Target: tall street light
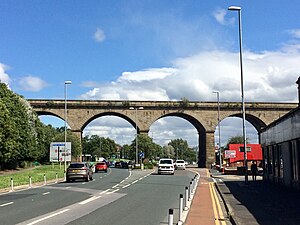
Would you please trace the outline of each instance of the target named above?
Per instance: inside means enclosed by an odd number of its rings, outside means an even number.
[[[73,83],[69,80],[68,80],[64,82],[64,98],[65,102],[64,117],[64,147],[65,145],[64,150],[64,170],[66,173],[66,151],[67,145],[66,147],[67,139],[67,86],[68,84],[72,84]]]
[[[218,144],[219,158],[220,172],[222,168],[222,161],[221,146],[221,138],[220,140],[221,135],[220,132],[221,134],[220,129],[221,131],[220,126],[220,99],[219,95],[220,97],[220,92],[218,91],[213,91],[213,93],[217,94],[218,111]]]
[[[242,31],[241,12],[241,7],[237,6],[231,6],[227,9],[229,10],[238,12],[239,24],[239,37],[240,61],[241,82],[241,88],[242,106],[243,132],[244,157],[245,175],[245,184],[248,184],[248,169],[247,160],[246,137],[245,118],[245,108],[244,93],[243,70],[242,51]]]
[[[136,130],[136,153],[135,162],[137,165],[138,161],[138,130],[137,126],[138,118],[138,110],[142,110],[145,108],[141,107],[132,107],[128,108],[131,110],[135,110],[135,122],[136,128],[135,126]]]

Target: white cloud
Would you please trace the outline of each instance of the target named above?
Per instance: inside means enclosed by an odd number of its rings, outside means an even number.
[[[105,39],[106,38],[103,30],[99,28],[97,28],[97,29],[93,36],[97,43],[98,42],[103,42]]]
[[[9,76],[6,72],[7,69],[8,71],[9,67],[5,65],[0,63],[0,82],[4,83],[8,85],[10,84],[11,80]]]
[[[189,57],[181,58],[174,60],[172,68],[154,68],[132,72],[124,72],[116,81],[99,86],[82,95],[81,98],[86,99],[134,100],[179,100],[184,97],[190,100],[200,101],[215,100],[215,95],[211,93],[214,89],[220,91],[220,98],[224,101],[240,101],[240,78],[239,52],[216,51],[205,51]],[[300,50],[287,51],[293,46],[285,47],[286,48],[276,51],[256,53],[249,51],[244,51],[243,56],[243,70],[245,98],[246,101],[297,101],[297,90],[295,83],[298,77],[300,69]]]
[[[235,21],[235,19],[233,18],[228,19],[226,18],[227,12],[227,10],[218,8],[219,9],[216,9],[213,13],[213,15],[217,22],[223,25],[230,25],[234,23]]]
[[[27,77],[22,77],[18,82],[19,85],[22,90],[26,91],[37,92],[41,90],[42,89],[47,86],[46,82],[41,79],[42,78],[31,76],[25,76]]]
[[[291,37],[298,38],[299,40],[300,36],[300,29],[290,29],[292,30],[288,30],[288,33],[291,35],[293,36]]]

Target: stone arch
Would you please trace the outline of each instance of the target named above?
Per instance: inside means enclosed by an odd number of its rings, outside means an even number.
[[[255,116],[251,114],[247,114],[246,112],[245,118],[248,122],[252,124],[258,132],[263,128],[266,127],[266,123],[262,121],[262,120]],[[234,117],[243,118],[242,113],[238,113],[240,114],[233,114],[228,117]]]
[[[94,120],[101,117],[106,116],[114,116],[119,117],[126,120],[128,122],[135,128],[137,126],[138,130],[139,133],[139,126],[137,125],[136,125],[135,121],[128,116],[124,114],[117,112],[101,112],[103,113],[99,113],[91,117],[87,120],[85,122],[82,126],[81,129],[83,131],[87,125],[93,121]]]
[[[64,117],[58,114],[52,112],[46,111],[36,111],[37,115],[40,116],[45,116],[49,115],[50,116],[54,116],[60,118],[60,119],[64,120]]]
[[[211,135],[207,135],[208,132],[198,119],[188,114],[181,112],[170,112],[172,113],[167,113],[161,116],[156,118],[155,121],[152,121],[152,124],[156,121],[162,118],[171,117],[178,117],[184,119],[193,125],[197,131],[198,135],[198,162],[197,162],[199,167],[206,167],[211,164],[214,160],[214,156],[211,156],[211,152],[207,149],[207,143],[211,142],[206,140],[211,137],[209,136]]]

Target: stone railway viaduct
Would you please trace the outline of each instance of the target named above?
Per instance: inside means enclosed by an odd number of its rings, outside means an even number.
[[[72,132],[82,139],[82,133],[84,129],[90,122],[99,117],[111,115],[120,117],[126,120],[135,127],[137,127],[137,132],[140,133],[148,134],[151,125],[160,118],[171,116],[180,117],[190,122],[196,129],[198,133],[199,153],[198,158],[200,167],[209,167],[215,160],[214,132],[218,124],[217,112],[218,114],[217,102],[202,102],[180,101],[114,101],[80,100],[67,100],[67,122],[70,127]],[[245,102],[246,120],[252,124],[258,132],[267,125],[285,114],[289,111],[297,107],[297,103]],[[60,118],[64,120],[64,116],[65,104],[64,100],[48,100],[28,99],[29,102],[38,115],[52,115]],[[230,117],[238,117],[242,118],[241,107],[241,102],[220,102],[220,120]],[[136,110],[130,110],[130,107],[138,108],[143,106],[143,110],[138,110],[138,117],[136,122]]]

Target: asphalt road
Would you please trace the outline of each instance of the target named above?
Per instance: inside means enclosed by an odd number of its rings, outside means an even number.
[[[70,224],[75,225],[79,224],[116,225],[156,225],[167,224],[168,208],[174,208],[174,223],[176,220],[176,209],[178,212],[179,194],[183,194],[186,186],[188,186],[195,173],[187,170],[176,171],[174,176],[170,175],[158,175],[154,172],[149,170],[133,170],[132,172],[125,169],[119,169],[111,168],[108,173],[98,173],[93,176],[94,180],[89,182],[84,182],[80,181],[69,183],[64,182],[16,192],[8,193],[0,195],[0,224],[8,225],[13,224]]]

